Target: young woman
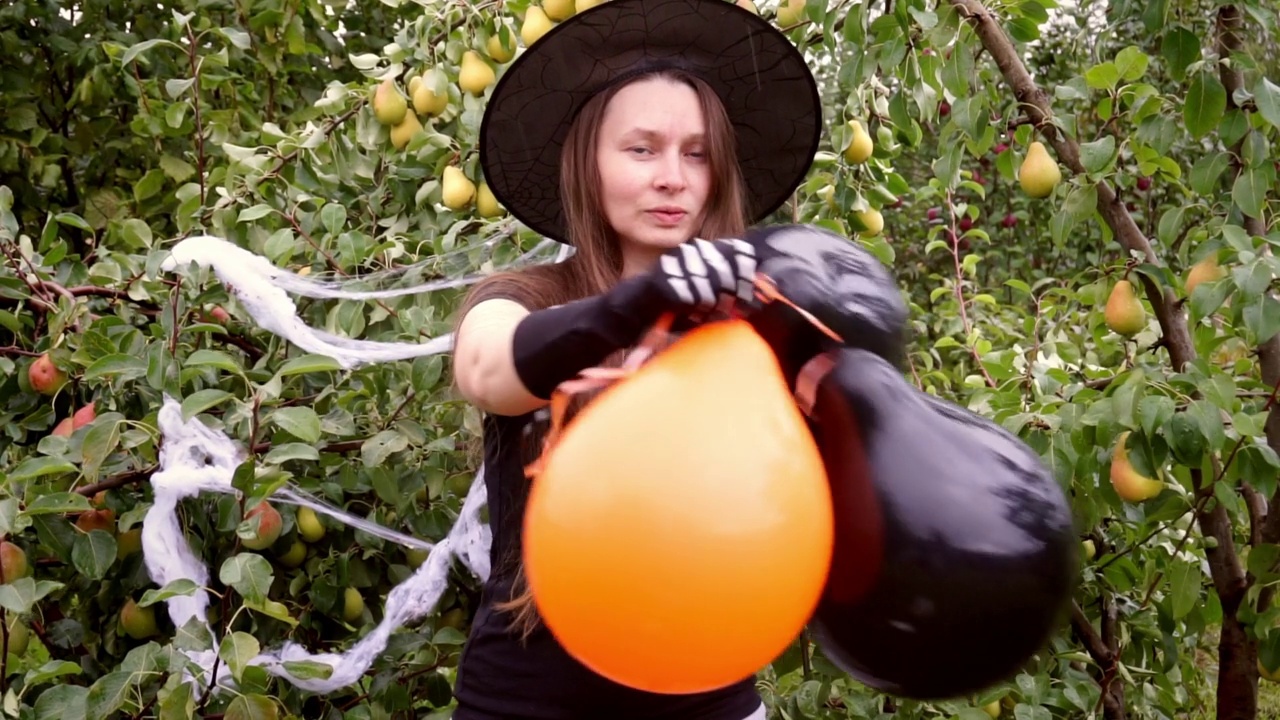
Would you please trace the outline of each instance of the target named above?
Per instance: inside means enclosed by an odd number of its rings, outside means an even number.
[[[806,174],[820,137],[822,113],[816,85],[797,48],[767,22],[725,0],[611,0],[559,24],[508,67],[489,100],[481,132],[481,164],[492,191],[515,217],[542,234],[573,245],[575,254],[563,263],[496,275],[475,286],[459,314],[454,356],[455,383],[463,396],[482,411],[493,566],[458,670],[456,720],[587,719],[764,720],[764,708],[751,677],[713,692],[669,696],[643,692],[599,676],[571,657],[540,622],[520,568],[522,516],[530,482],[523,470],[541,451],[541,412],[557,385],[589,367],[613,362],[667,311],[686,318],[727,302],[750,301],[756,258],[751,245],[735,238],[783,204]],[[672,653],[715,652],[709,648],[682,647]]]

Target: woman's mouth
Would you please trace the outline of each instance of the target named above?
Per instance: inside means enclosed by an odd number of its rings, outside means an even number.
[[[688,214],[684,211],[676,208],[659,208],[648,211],[648,213],[657,220],[659,224],[666,225],[676,225]]]

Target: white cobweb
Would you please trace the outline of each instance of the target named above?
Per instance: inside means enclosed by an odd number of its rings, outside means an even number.
[[[445,271],[445,279],[386,290],[353,290],[357,284],[376,285],[394,275],[407,278],[436,261],[467,253],[460,261],[474,268],[476,251],[491,252],[502,236],[436,257],[407,269],[347,280],[322,280],[277,267],[265,258],[217,237],[202,235],[180,240],[160,267],[167,272],[183,271],[194,265],[210,269],[258,325],[309,352],[329,356],[346,368],[442,353],[452,350],[452,334],[413,343],[376,342],[342,337],[309,326],[300,319],[290,294],[327,299],[373,299],[429,292],[474,283],[486,273]],[[157,419],[162,439],[158,470],[150,477],[155,501],[144,518],[142,536],[144,560],[150,578],[161,587],[185,578],[197,585],[194,593],[170,596],[164,601],[171,621],[179,628],[195,619],[215,641],[209,649],[183,651],[196,667],[184,672],[184,679],[220,690],[235,690],[236,684],[227,665],[217,660],[219,641],[207,618],[210,572],[192,550],[176,513],[181,500],[206,492],[236,494],[231,478],[246,456],[242,446],[223,433],[206,426],[196,418],[184,419],[179,401],[166,395]],[[293,642],[262,652],[249,663],[315,694],[330,692],[354,683],[361,678],[398,628],[432,613],[448,585],[448,574],[455,558],[482,582],[489,577],[490,530],[479,517],[486,500],[484,467],[480,467],[453,527],[444,539],[435,544],[388,529],[328,504],[290,483],[272,493],[270,500],[309,507],[363,531],[395,543],[432,551],[416,572],[389,592],[381,623],[343,653],[313,653]],[[572,253],[571,247],[547,240],[498,269],[561,261]],[[297,677],[285,664],[302,661],[330,666],[328,677]]]

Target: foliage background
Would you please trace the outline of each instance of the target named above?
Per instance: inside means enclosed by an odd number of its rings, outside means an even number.
[[[193,694],[170,648],[192,640],[170,626],[142,641],[121,633],[119,610],[154,587],[126,539],[150,506],[147,479],[157,460],[156,410],[168,392],[300,485],[362,517],[429,539],[443,538],[472,479],[477,418],[452,393],[444,357],[272,378],[299,351],[252,324],[212,275],[185,279],[156,270],[176,238],[202,232],[222,236],[283,266],[338,278],[423,263],[494,234],[505,237],[498,263],[537,241],[509,219],[442,205],[441,175],[451,163],[479,183],[475,145],[485,99],[461,92],[456,81],[463,52],[518,33],[531,1],[213,0],[168,2],[15,0],[0,7],[0,465],[0,532],[28,553],[34,577],[0,586],[1,627],[30,628],[31,643],[2,659],[0,710],[13,717],[447,717],[454,667],[479,595],[475,581],[460,572],[435,617],[399,633],[359,686],[312,697],[238,662],[250,645],[221,647],[246,692],[237,698]],[[881,209],[885,233],[862,241],[893,267],[913,305],[912,381],[1009,426],[1037,448],[1071,494],[1079,528],[1098,553],[1085,563],[1071,621],[1018,676],[979,695],[934,704],[902,701],[872,693],[837,671],[814,646],[799,643],[758,676],[772,718],[982,718],[993,700],[1009,718],[1276,718],[1258,689],[1258,667],[1280,667],[1272,594],[1280,556],[1274,387],[1280,375],[1280,303],[1272,293],[1280,266],[1272,255],[1280,72],[1275,0],[1214,1],[810,0],[785,30],[808,54],[823,83],[829,133],[808,181],[774,220],[818,222],[856,237],[862,209]],[[282,559],[297,539],[292,508],[283,505],[284,533],[270,550],[269,597],[286,607],[288,619],[246,609],[243,590],[215,580],[217,627],[270,648],[289,638],[315,651],[342,651],[378,620],[386,593],[421,561],[401,547],[326,521],[326,534],[296,567]],[[368,339],[414,341],[448,332],[461,289],[373,302],[299,301],[307,324]],[[426,75],[450,105],[399,151],[369,110],[370,90],[382,79]],[[183,521],[212,569],[248,552],[242,506],[230,497],[202,497],[183,506]],[[1168,482],[1159,498],[1123,503],[1107,481],[1115,438],[1127,429],[1136,467]],[[1102,306],[1118,278],[1134,279],[1149,313],[1146,328],[1128,341],[1106,329]],[[1020,192],[1016,172],[1031,140],[1043,140],[1065,173],[1054,195],[1038,201]],[[26,370],[46,352],[71,380],[53,397],[33,392]],[[842,160],[855,118],[877,139],[873,159],[855,167]],[[112,511],[116,526],[87,533],[74,525],[93,497]],[[1186,295],[1187,270],[1212,255],[1228,273]],[[98,417],[66,438],[50,434],[58,422],[91,401]],[[366,605],[354,622],[342,618],[344,588],[357,587]],[[777,22],[778,4],[765,0],[758,11]]]

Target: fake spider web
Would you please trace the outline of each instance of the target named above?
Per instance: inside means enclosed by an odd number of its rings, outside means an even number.
[[[472,284],[488,273],[465,271],[493,264],[491,259],[477,261],[477,254],[492,253],[505,233],[473,245],[439,255],[405,269],[344,280],[314,279],[274,265],[268,259],[215,236],[201,235],[180,240],[160,266],[164,272],[186,271],[193,265],[210,269],[259,326],[309,352],[330,357],[346,369],[452,351],[453,333],[414,343],[377,342],[343,337],[308,326],[299,317],[290,293],[310,298],[366,300],[424,293]],[[235,690],[237,685],[228,666],[218,660],[219,639],[208,621],[210,571],[193,552],[177,516],[179,502],[206,492],[238,494],[231,481],[236,469],[247,457],[244,449],[224,433],[206,426],[196,418],[183,419],[180,402],[166,394],[158,416],[161,444],[158,469],[150,478],[155,501],[143,520],[142,543],[147,574],[162,588],[179,580],[190,580],[197,588],[188,595],[171,595],[163,601],[176,628],[195,620],[215,640],[209,650],[182,650],[199,671],[184,670],[184,681],[197,680],[202,688],[212,683],[218,691]],[[307,691],[324,694],[357,682],[386,647],[392,632],[432,613],[448,586],[448,573],[455,558],[482,582],[488,579],[491,532],[479,515],[486,500],[484,465],[480,466],[453,527],[442,541],[432,543],[386,528],[326,503],[291,483],[273,492],[270,500],[308,507],[375,536],[413,548],[431,550],[426,561],[387,595],[382,621],[343,653],[313,653],[293,641],[260,653],[248,662]],[[563,260],[571,254],[571,247],[547,239],[497,270]],[[391,289],[357,290],[352,286],[381,284],[391,278],[408,279],[431,267],[444,279]],[[318,663],[330,667],[327,677],[297,676],[287,664],[298,662]]]

